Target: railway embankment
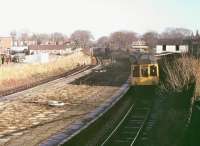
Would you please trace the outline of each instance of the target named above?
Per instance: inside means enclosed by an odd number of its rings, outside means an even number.
[[[188,138],[186,135],[191,118],[193,102],[195,101],[195,95],[197,92],[195,87],[198,82],[197,78],[197,67],[198,61],[190,57],[185,56],[178,58],[166,58],[160,62],[161,72],[161,81],[157,90],[159,94],[158,98],[155,101],[156,115],[157,119],[153,129],[151,133],[151,139],[148,145],[159,146],[182,146]]]

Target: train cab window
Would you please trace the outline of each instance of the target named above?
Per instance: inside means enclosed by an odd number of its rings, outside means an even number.
[[[133,69],[133,77],[140,77],[140,66],[134,66]]]
[[[157,67],[155,65],[151,65],[153,66],[150,66],[150,76],[157,76]]]
[[[141,69],[142,78],[143,77],[148,77],[148,66],[143,66]]]

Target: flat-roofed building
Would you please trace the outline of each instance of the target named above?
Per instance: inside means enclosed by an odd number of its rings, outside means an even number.
[[[163,40],[159,40],[157,45],[156,46],[155,50],[156,54],[167,53],[167,52],[170,53],[188,53],[189,49],[189,44],[187,40],[179,39],[181,40],[175,39],[161,39]]]

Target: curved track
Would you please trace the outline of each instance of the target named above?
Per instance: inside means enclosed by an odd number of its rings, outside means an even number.
[[[151,108],[145,108],[141,106],[136,106],[133,104],[125,115],[122,119],[110,134],[101,145],[102,146],[134,146],[140,135],[146,122],[148,119],[150,112]]]
[[[66,72],[62,74],[57,75],[44,79],[34,82],[30,84],[26,84],[21,86],[19,86],[15,88],[3,91],[0,91],[0,97],[6,96],[12,94],[22,91],[27,89],[32,88],[36,86],[41,85],[48,82],[59,79],[65,77],[69,77],[73,75],[75,75],[82,72],[92,68],[95,66],[81,66],[79,67],[78,67],[69,71]]]

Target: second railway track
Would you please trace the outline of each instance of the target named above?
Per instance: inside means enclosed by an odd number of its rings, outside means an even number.
[[[66,72],[58,75],[52,76],[48,78],[36,81],[32,83],[22,85],[15,88],[10,89],[2,91],[0,91],[0,97],[6,96],[12,94],[23,91],[24,90],[35,87],[36,86],[41,85],[48,82],[59,79],[65,77],[69,77],[73,75],[75,75],[82,72],[92,68],[96,66],[90,66],[86,65],[88,66],[81,66]]]

